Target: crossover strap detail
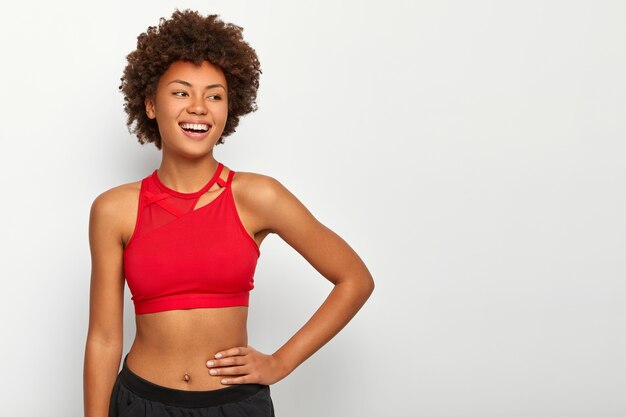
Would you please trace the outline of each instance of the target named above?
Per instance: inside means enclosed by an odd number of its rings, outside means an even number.
[[[223,183],[224,183],[220,176],[224,166],[223,166],[222,162],[221,164],[220,162],[214,175],[215,181],[216,182],[222,187],[224,186]]]
[[[171,205],[166,203],[162,200],[170,196],[171,195],[165,192],[156,194],[146,190],[144,192],[144,198],[146,201],[144,207],[150,204],[155,203],[175,216],[180,217],[186,213]]]
[[[232,182],[232,178],[234,175],[234,171],[231,169],[229,172],[226,180],[224,180],[220,177],[219,176],[216,178],[216,182],[222,187],[226,187],[228,185]]]
[[[232,183],[232,179],[234,176],[236,171],[230,170],[228,175],[227,177],[226,184],[229,185]]]

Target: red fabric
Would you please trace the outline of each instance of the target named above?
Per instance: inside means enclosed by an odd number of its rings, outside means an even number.
[[[232,194],[231,183],[235,172],[231,170],[225,182],[219,176],[224,166],[219,162],[216,172],[205,186],[193,193],[181,193],[165,186],[158,178],[157,170],[142,180],[136,226],[124,250],[123,256],[124,274],[134,302],[136,315],[168,310],[213,307],[248,306],[249,293],[254,287],[254,275],[260,251],[254,239],[247,233],[238,215]],[[194,210],[197,201],[216,182],[223,187],[214,200]]]

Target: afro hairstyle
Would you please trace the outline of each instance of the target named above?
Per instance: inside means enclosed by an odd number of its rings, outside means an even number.
[[[119,88],[124,96],[124,109],[127,114],[127,126],[130,133],[134,133],[142,145],[147,142],[152,142],[160,150],[162,146],[161,138],[156,120],[147,117],[145,109],[145,97],[154,98],[160,76],[176,61],[185,61],[200,64],[205,60],[219,67],[224,73],[228,86],[228,116],[224,130],[217,144],[224,144],[224,138],[236,131],[240,117],[257,110],[256,98],[259,85],[260,65],[256,52],[243,38],[243,27],[223,22],[218,15],[203,16],[197,12],[187,9],[183,11],[176,9],[170,19],[160,18],[158,27],[152,26],[138,36],[136,49],[127,55],[127,62]]]

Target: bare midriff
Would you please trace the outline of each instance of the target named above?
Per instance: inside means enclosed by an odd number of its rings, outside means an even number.
[[[247,307],[239,306],[222,308],[203,308],[183,310],[173,310],[155,313],[136,315],[136,336],[127,356],[127,365],[130,370],[139,376],[155,384],[175,389],[197,391],[225,388],[229,386],[221,383],[223,376],[211,376],[205,362],[214,358],[215,353],[234,347],[247,346]]]

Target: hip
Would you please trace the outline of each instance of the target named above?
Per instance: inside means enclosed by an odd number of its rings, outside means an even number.
[[[274,417],[274,409],[269,386],[260,384],[243,384],[208,390],[184,390],[163,386],[146,379],[134,372],[128,365],[128,354],[124,359],[122,368],[117,377],[111,394],[109,410],[109,417],[127,417],[142,416],[161,417],[183,415],[190,417],[225,416],[237,416],[244,415],[254,417]]]

